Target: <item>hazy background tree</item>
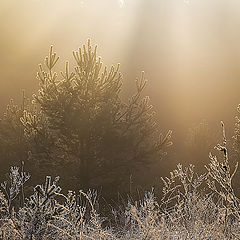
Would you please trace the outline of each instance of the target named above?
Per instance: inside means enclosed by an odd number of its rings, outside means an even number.
[[[199,124],[193,124],[188,130],[185,140],[185,153],[186,161],[195,165],[197,171],[202,170],[204,169],[204,165],[208,163],[209,161],[209,154],[210,152],[218,142],[220,138],[220,136],[219,132],[215,132],[215,129],[210,128],[209,124],[208,124],[207,120],[203,119]]]
[[[37,173],[32,177],[31,184],[35,184],[43,176],[47,174],[58,174],[54,171],[54,167],[51,160],[53,143],[51,138],[46,131],[46,122],[44,116],[41,114],[40,109],[35,100],[31,100],[25,96],[24,90],[22,93],[22,100],[20,104],[16,104],[12,98],[7,106],[5,112],[0,120],[0,153],[1,157],[0,180],[4,180],[4,173],[13,165],[23,166],[25,164],[28,170]],[[37,131],[41,129],[41,132]],[[28,119],[28,121],[24,120]]]
[[[23,91],[22,99],[22,103],[18,105],[11,99],[9,104],[8,104],[5,112],[0,120],[0,146],[1,164],[0,173],[2,174],[12,165],[21,164],[21,161],[25,161],[27,157],[28,147],[28,143],[24,135],[24,127],[21,122],[20,119],[23,115],[24,110],[28,109],[29,112],[35,108],[34,104],[27,100]]]

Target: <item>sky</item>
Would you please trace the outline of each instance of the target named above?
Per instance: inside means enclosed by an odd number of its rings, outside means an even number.
[[[206,119],[213,128],[220,128],[220,120],[225,121],[231,138],[237,106],[240,102],[239,94],[240,84],[240,1],[235,0],[74,0],[0,0],[0,98],[1,104],[0,109],[2,113],[10,98],[20,101],[22,89],[25,89],[28,96],[37,91],[38,85],[36,78],[39,63],[43,62],[51,44],[60,57],[60,61],[57,70],[62,69],[66,60],[70,61],[71,67],[73,63],[72,51],[83,45],[89,37],[93,45],[98,44],[98,53],[105,65],[111,66],[120,63],[124,86],[123,92],[126,97],[134,92],[134,80],[144,71],[149,83],[144,94],[149,95],[157,113],[160,128],[165,132],[171,128],[174,132],[175,146],[180,148],[189,127],[193,124]]]

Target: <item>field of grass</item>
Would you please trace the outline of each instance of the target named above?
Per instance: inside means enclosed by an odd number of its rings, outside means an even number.
[[[210,155],[210,162],[206,167],[206,173],[199,175],[195,173],[193,164],[183,168],[182,164],[178,164],[176,169],[170,173],[170,177],[162,178],[164,185],[162,190],[163,194],[162,200],[157,200],[154,194],[154,190],[145,193],[144,199],[135,202],[129,201],[124,210],[112,209],[112,216],[105,217],[100,215],[98,211],[100,206],[97,201],[97,192],[92,190],[85,192],[81,191],[77,193],[69,191],[67,195],[62,194],[58,182],[59,178],[52,179],[48,175],[44,184],[35,186],[33,193],[28,199],[24,195],[24,185],[31,176],[23,168],[15,167],[10,168],[9,181],[1,184],[2,190],[0,194],[0,238],[4,240],[11,239],[37,240],[48,239],[70,239],[96,239],[142,239],[177,239],[181,240],[186,239],[212,239],[240,239],[240,201],[235,195],[231,182],[238,165],[233,169],[229,162],[225,138],[223,133],[223,143],[216,148],[224,154],[221,162],[217,157]],[[13,203],[19,201],[18,205]]]

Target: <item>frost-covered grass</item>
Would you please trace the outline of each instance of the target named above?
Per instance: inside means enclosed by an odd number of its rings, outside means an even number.
[[[120,219],[119,226],[109,227],[101,227],[106,218],[101,217],[96,210],[96,192],[92,191],[85,193],[81,191],[77,194],[71,191],[66,195],[61,194],[61,188],[57,186],[58,179],[52,180],[47,176],[45,184],[36,186],[33,191],[33,193],[28,199],[24,199],[24,205],[15,210],[11,205],[16,196],[20,195],[23,184],[29,176],[19,170],[19,168],[11,168],[10,177],[10,183],[2,185],[4,192],[0,192],[0,233],[1,239],[240,239],[240,230],[239,219],[233,214],[232,210],[224,201],[221,197],[217,197],[216,193],[212,192],[204,194],[198,190],[207,176],[202,174],[200,177],[194,175],[192,165],[184,170],[181,165],[172,173],[170,178],[163,179],[166,185],[163,190],[164,196],[161,202],[156,200],[153,191],[147,192],[143,200],[133,203],[129,202],[124,212],[113,211],[116,221]],[[178,186],[178,180],[181,180]]]
[[[28,198],[24,197],[24,185],[30,177],[22,168],[14,167],[10,168],[9,181],[1,184],[0,199],[0,239],[20,239],[29,240],[56,239],[60,240],[75,239],[83,240],[88,239],[142,239],[192,239],[240,239],[240,201],[235,195],[231,182],[237,168],[231,169],[227,152],[224,125],[223,126],[223,143],[217,146],[218,150],[224,154],[221,162],[217,157],[210,155],[210,162],[206,168],[206,173],[199,175],[195,173],[193,165],[183,168],[181,164],[177,164],[177,169],[170,173],[170,177],[162,178],[164,185],[162,199],[157,201],[153,190],[145,193],[144,199],[134,202],[129,201],[125,209],[120,211],[113,209],[112,214],[116,222],[105,227],[103,223],[109,219],[100,215],[98,211],[97,192],[91,191],[86,192],[81,191],[77,193],[69,191],[67,195],[62,194],[58,182],[59,178],[52,179],[48,175],[44,184],[35,186],[32,195]],[[18,205],[13,203],[19,201]]]

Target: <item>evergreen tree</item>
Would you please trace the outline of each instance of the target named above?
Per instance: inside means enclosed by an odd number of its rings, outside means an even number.
[[[89,42],[73,54],[76,64],[72,73],[69,69],[69,63],[66,62],[65,72],[61,72],[61,79],[53,69],[59,59],[51,46],[48,58],[46,57],[44,66],[39,66],[40,71],[37,75],[40,85],[39,93],[33,96],[40,110],[32,111],[24,110],[20,118],[24,131],[24,136],[31,145],[30,150],[32,160],[36,166],[42,167],[43,171],[49,174],[49,168],[53,169],[67,182],[66,187],[78,189],[83,188],[98,188],[103,187],[103,191],[112,192],[127,190],[129,185],[129,177],[144,170],[154,161],[161,159],[165,152],[165,147],[171,145],[170,139],[171,135],[170,131],[164,136],[159,133],[154,118],[154,112],[149,102],[149,97],[141,97],[146,84],[143,73],[140,79],[136,80],[137,92],[125,103],[121,98],[122,77],[119,71],[119,64],[115,69],[112,65],[109,71],[106,66],[102,71],[102,64],[101,59],[97,57],[96,46],[93,50]]]
[[[25,161],[27,157],[28,147],[28,143],[24,135],[24,128],[20,120],[23,115],[24,110],[34,113],[35,106],[36,106],[34,102],[32,102],[28,99],[26,99],[24,91],[23,90],[22,101],[20,106],[14,103],[13,99],[11,99],[9,104],[8,104],[5,112],[0,120],[0,151],[1,161],[0,176],[9,169],[11,165],[21,165],[21,161]]]

